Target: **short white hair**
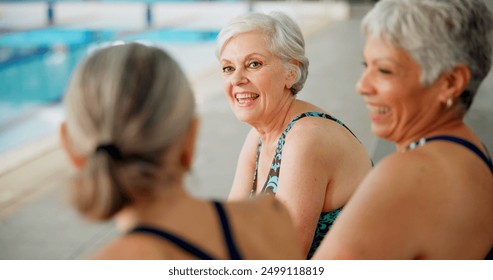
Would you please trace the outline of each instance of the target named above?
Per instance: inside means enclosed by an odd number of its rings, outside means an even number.
[[[423,86],[431,85],[441,74],[461,64],[468,66],[471,72],[471,79],[465,91],[461,96],[462,109],[465,113],[469,108],[480,84],[487,75],[491,67],[493,38],[493,18],[492,14],[482,0],[381,0],[375,6],[363,19],[362,26],[363,32],[368,36],[374,36],[385,40],[394,46],[406,50],[420,67],[422,71],[420,81]]]

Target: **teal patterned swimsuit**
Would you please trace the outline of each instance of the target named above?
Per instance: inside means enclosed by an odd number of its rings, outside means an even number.
[[[297,120],[306,117],[319,117],[331,120],[336,122],[343,126],[354,135],[342,122],[325,113],[313,112],[306,112],[297,116],[292,120],[279,138],[276,150],[268,176],[268,177],[263,187],[261,192],[274,195],[277,191],[277,185],[280,172],[280,168],[282,155],[282,149],[284,145],[286,136]],[[341,208],[328,212],[322,212],[319,218],[310,250],[306,259],[310,259],[320,244],[342,209],[342,206]],[[256,194],[257,183],[258,163],[260,153],[263,144],[259,138],[256,160],[256,165],[254,175],[253,184],[251,192],[251,197]]]

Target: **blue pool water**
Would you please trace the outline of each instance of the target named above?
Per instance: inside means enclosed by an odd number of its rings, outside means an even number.
[[[28,104],[34,104],[59,101],[66,82],[70,75],[72,70],[84,55],[88,44],[102,40],[110,40],[113,36],[112,32],[60,29],[47,29],[25,32],[8,34],[0,36],[0,103],[4,105],[8,104],[12,106]],[[0,124],[8,120],[8,115],[0,117]]]
[[[122,36],[122,32],[117,30],[98,30],[49,28],[24,32],[0,34],[0,153],[12,148],[21,143],[16,139],[28,137],[24,134],[14,140],[12,137],[4,137],[7,131],[10,133],[20,129],[15,125],[26,121],[30,115],[41,107],[47,107],[60,103],[67,83],[74,68],[87,53],[96,46],[116,40],[131,41],[144,41],[160,43],[166,42],[193,43],[215,40],[218,30],[208,30],[163,29]],[[18,133],[34,133],[36,124],[27,124],[28,129]],[[37,134],[43,133],[42,129]]]

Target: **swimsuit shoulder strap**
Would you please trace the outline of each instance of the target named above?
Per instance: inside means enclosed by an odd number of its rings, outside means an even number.
[[[137,226],[127,234],[142,233],[153,235],[169,241],[182,249],[187,252],[195,256],[200,259],[205,260],[213,260],[214,258],[203,250],[176,235],[166,231],[149,226]],[[221,203],[215,201],[213,203],[216,211],[218,215],[225,240],[226,245],[228,249],[230,259],[235,260],[241,260],[241,256],[235,244],[229,222],[224,208]]]
[[[485,258],[485,260],[493,260],[493,247]]]
[[[141,233],[150,234],[169,241],[177,246],[183,250],[195,256],[200,259],[205,260],[213,260],[214,258],[201,249],[187,241],[169,232],[163,230],[148,226],[137,226],[127,234]]]
[[[481,151],[477,146],[470,142],[462,138],[446,135],[439,135],[441,136],[436,136],[424,139],[428,142],[431,141],[447,141],[455,143],[463,146],[470,150],[483,160],[487,165],[492,173],[493,173],[493,164],[491,158]]]
[[[222,204],[216,201],[214,205],[219,216],[223,232],[227,248],[228,248],[229,255],[231,260],[240,260],[242,259],[238,249],[234,241],[234,240],[229,222],[227,217],[226,212]]]
[[[297,121],[302,118],[307,117],[319,117],[327,119],[334,121],[339,124],[346,128],[351,134],[356,137],[352,131],[342,122],[336,118],[328,114],[319,112],[306,112],[296,116],[288,125],[284,131],[283,134],[284,138],[286,135],[295,123]]]

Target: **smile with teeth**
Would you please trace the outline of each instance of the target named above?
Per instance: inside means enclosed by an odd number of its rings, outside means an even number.
[[[250,102],[251,102],[259,97],[259,95],[254,93],[239,93],[235,95],[235,97],[237,101],[240,105],[246,104]]]
[[[387,113],[390,112],[390,108],[388,107],[378,106],[374,106],[368,105],[367,107],[371,113],[376,114],[382,115]]]

